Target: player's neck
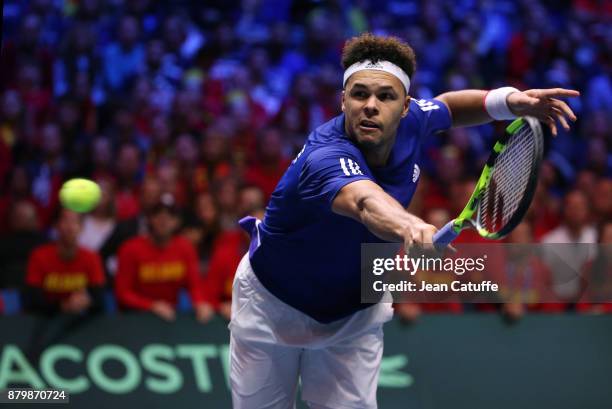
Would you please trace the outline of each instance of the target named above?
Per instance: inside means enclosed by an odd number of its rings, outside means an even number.
[[[369,167],[373,167],[373,168],[386,166],[388,162],[391,152],[395,142],[395,136],[386,143],[380,146],[373,147],[361,148],[363,154]]]

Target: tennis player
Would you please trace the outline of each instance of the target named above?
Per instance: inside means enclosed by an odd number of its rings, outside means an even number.
[[[549,125],[553,134],[557,133],[556,121],[568,130],[568,121],[577,119],[568,105],[557,98],[577,96],[577,91],[558,89],[520,91],[507,87],[487,91],[469,90],[445,93],[431,100],[414,100],[409,95],[411,79],[415,70],[414,51],[399,39],[365,34],[348,41],[343,48],[342,63],[345,70],[343,79],[342,114],[322,125],[310,134],[304,147],[288,168],[272,195],[263,222],[249,217],[240,222],[251,235],[250,248],[238,267],[233,288],[230,353],[232,398],[235,409],[294,408],[298,383],[301,378],[302,398],[313,408],[377,408],[376,391],[383,346],[383,324],[392,318],[391,303],[360,304],[360,244],[376,242],[403,242],[406,247],[431,243],[436,228],[405,210],[414,194],[419,177],[420,148],[424,140],[453,126],[473,125],[531,115]]]

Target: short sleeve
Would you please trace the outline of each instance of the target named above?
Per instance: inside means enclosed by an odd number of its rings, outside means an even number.
[[[363,156],[359,154],[357,149],[349,149],[349,147],[336,146],[315,148],[306,158],[299,176],[298,190],[301,199],[314,204],[322,209],[330,210],[333,201],[341,188],[350,183],[360,180],[373,180],[374,178],[366,164]]]
[[[441,101],[434,99],[413,99],[414,105],[410,108],[414,110],[414,114],[419,118],[420,126],[420,132],[422,137],[426,137],[430,135],[450,128],[452,124],[452,120],[450,112],[445,104]]]

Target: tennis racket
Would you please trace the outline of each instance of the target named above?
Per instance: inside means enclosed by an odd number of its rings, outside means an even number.
[[[501,239],[511,232],[521,221],[528,209],[536,187],[539,170],[543,155],[543,135],[540,123],[533,117],[522,117],[512,122],[506,129],[504,136],[496,142],[479,179],[476,187],[465,207],[458,217],[448,223],[433,236],[433,242],[437,247],[449,245],[464,229],[474,228],[482,237],[493,240]]]

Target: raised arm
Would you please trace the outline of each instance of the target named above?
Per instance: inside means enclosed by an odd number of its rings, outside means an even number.
[[[359,180],[344,186],[339,192],[332,203],[332,210],[336,213],[352,218],[362,223],[374,234],[383,240],[401,242],[407,247],[413,244],[423,244],[432,243],[432,237],[436,230],[435,226],[426,223],[419,218],[409,213],[392,197],[374,182],[367,180]]]
[[[569,125],[567,119],[575,121],[576,117],[567,104],[558,98],[569,97],[576,97],[580,95],[578,91],[559,88],[549,89],[533,89],[521,91],[507,87],[489,91],[477,90],[464,90],[445,93],[435,97],[447,106],[452,116],[452,126],[457,127],[483,124],[495,120],[512,119],[516,116],[533,116],[549,126],[553,135],[557,135],[557,121],[568,131]]]

